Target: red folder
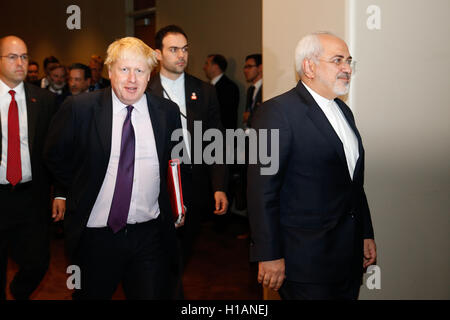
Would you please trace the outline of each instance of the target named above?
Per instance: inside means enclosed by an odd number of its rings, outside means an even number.
[[[185,214],[185,209],[183,201],[182,189],[180,171],[180,159],[173,159],[169,160],[168,173],[167,181],[170,200],[175,224],[181,223],[182,218]]]

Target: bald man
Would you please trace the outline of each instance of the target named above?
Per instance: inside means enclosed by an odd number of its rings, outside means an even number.
[[[249,165],[248,174],[248,204],[251,233],[250,260],[259,262],[258,281],[266,287],[279,291],[282,299],[357,299],[364,269],[376,261],[376,249],[370,212],[363,185],[364,179],[364,148],[351,110],[339,97],[348,93],[354,64],[346,43],[341,39],[329,33],[315,33],[306,36],[298,43],[295,54],[296,65],[300,80],[295,88],[266,102],[256,111],[252,126],[255,130],[276,129],[280,133],[277,151],[279,158],[279,171],[270,175],[261,175],[263,164]],[[268,153],[272,154],[273,142],[268,142]]]
[[[21,300],[28,299],[40,283],[47,271],[49,260],[49,242],[48,235],[49,215],[50,180],[42,160],[43,147],[49,124],[55,108],[54,96],[49,92],[23,81],[26,77],[29,58],[26,45],[19,37],[8,36],[0,39],[0,155],[0,201],[1,205],[0,224],[0,300],[6,300],[6,271],[9,252],[20,268],[10,284],[10,290],[13,297]],[[63,199],[54,203],[54,220],[62,220],[65,203]]]

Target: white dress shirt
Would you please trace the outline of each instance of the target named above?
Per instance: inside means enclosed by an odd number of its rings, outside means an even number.
[[[329,100],[321,96],[314,91],[302,82],[305,87],[313,97],[316,102],[322,110],[338,136],[342,142],[345,154],[347,164],[350,176],[353,181],[354,170],[359,156],[358,141],[356,136],[346,119],[340,108],[334,100]]]
[[[214,85],[215,86],[218,81],[222,78],[223,74],[222,72],[221,74],[220,74],[212,79],[210,82],[210,84]]]
[[[8,142],[8,112],[12,97],[8,91],[13,90],[16,92],[15,97],[18,107],[20,140],[21,168],[22,172],[22,180],[18,183],[24,183],[32,180],[31,165],[28,138],[28,129],[27,112],[25,92],[23,82],[14,88],[9,88],[5,83],[0,80],[0,112],[2,140],[2,147],[0,171],[0,184],[9,184],[6,178]]]
[[[252,102],[253,100],[253,105],[254,107],[255,100],[259,90],[260,90],[260,89],[262,85],[262,79],[260,79],[254,84],[252,85],[256,88],[255,89],[253,93]]]
[[[158,197],[160,192],[160,182],[159,163],[153,130],[148,109],[146,95],[144,94],[142,98],[133,105],[134,108],[131,114],[131,122],[133,126],[135,134],[135,161],[133,186],[130,206],[127,223],[131,224],[144,222],[157,218],[160,212],[158,201]],[[113,114],[111,152],[109,161],[105,177],[99,193],[90,215],[87,226],[90,227],[106,227],[110,210],[116,182],[120,153],[122,130],[123,124],[127,114],[126,105],[122,103],[112,90],[113,102]]]
[[[172,80],[160,74],[161,82],[163,89],[163,96],[168,99],[174,102],[178,105],[181,114],[180,117],[182,126],[184,143],[185,143],[189,159],[191,159],[191,155],[189,134],[187,126],[187,112],[186,105],[185,82],[185,78],[184,73],[175,80]]]

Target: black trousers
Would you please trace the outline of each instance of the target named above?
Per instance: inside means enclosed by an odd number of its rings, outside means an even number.
[[[302,283],[293,281],[285,280],[279,291],[280,297],[284,300],[356,300],[358,299],[361,283],[361,278],[355,278],[336,283]]]
[[[75,263],[80,267],[81,275],[81,288],[74,291],[73,299],[111,299],[121,281],[127,299],[171,299],[174,295],[173,280],[174,275],[171,271],[169,261],[169,253],[164,245],[162,235],[160,218],[146,222],[137,224],[129,224],[122,230],[114,234],[109,227],[101,228],[86,228],[80,241],[80,245]]]
[[[48,268],[50,256],[48,226],[48,221],[42,221],[38,216],[40,210],[33,201],[30,183],[25,186],[20,186],[13,190],[5,190],[3,185],[0,189],[0,202],[1,206],[0,215],[0,300],[6,300],[6,277],[8,257],[11,257],[18,265],[19,269],[10,284],[10,291],[14,298],[20,300],[24,300],[29,299],[34,290],[38,287]]]

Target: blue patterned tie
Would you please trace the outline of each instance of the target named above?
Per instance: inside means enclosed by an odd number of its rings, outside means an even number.
[[[118,168],[116,182],[110,212],[108,219],[108,225],[113,231],[115,233],[122,229],[126,224],[130,206],[133,183],[134,171],[135,149],[135,135],[131,120],[131,113],[133,109],[133,106],[127,106],[127,115],[123,125],[121,143],[121,148]]]

